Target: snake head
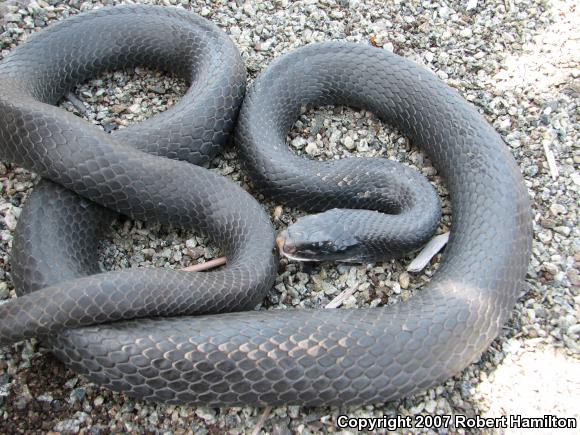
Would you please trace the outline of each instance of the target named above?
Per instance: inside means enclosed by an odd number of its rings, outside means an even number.
[[[334,209],[323,213],[302,217],[295,223],[279,234],[276,240],[280,253],[290,259],[298,261],[326,261],[359,262],[364,261],[365,247],[354,237],[352,228],[346,227],[341,219],[343,215],[342,210]]]

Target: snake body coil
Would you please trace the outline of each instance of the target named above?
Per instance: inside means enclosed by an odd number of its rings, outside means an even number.
[[[429,156],[449,187],[453,211],[451,237],[443,262],[427,288],[403,304],[364,310],[292,310],[187,316],[252,308],[272,285],[276,270],[273,231],[262,208],[244,190],[207,170],[162,156],[199,163],[213,155],[232,127],[244,89],[244,75],[238,52],[225,34],[193,14],[168,8],[146,7],[117,7],[84,14],[54,25],[8,55],[0,65],[0,148],[2,158],[16,162],[65,187],[44,180],[28,200],[14,242],[13,279],[23,296],[0,306],[0,341],[6,343],[33,336],[45,336],[57,357],[91,380],[144,399],[214,405],[295,403],[303,405],[344,404],[384,401],[410,394],[445,381],[479,356],[498,333],[516,299],[529,260],[531,232],[528,198],[518,168],[499,136],[470,105],[430,73],[411,62],[384,51],[359,45],[330,43],[309,46],[283,57],[256,80],[245,99],[236,135],[256,185],[278,199],[306,197],[322,185],[314,165],[294,174],[295,165],[282,162],[284,137],[302,105],[344,104],[367,108],[402,131]],[[84,276],[98,271],[93,256],[100,232],[111,213],[69,191],[131,217],[200,229],[225,250],[229,264],[222,270],[197,274],[159,269],[142,269]],[[141,124],[109,135],[51,106],[74,85],[105,70],[140,65],[177,73],[191,82],[190,90],[176,107]]]

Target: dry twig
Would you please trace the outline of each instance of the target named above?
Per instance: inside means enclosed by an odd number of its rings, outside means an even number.
[[[555,180],[559,177],[559,171],[557,165],[554,154],[549,146],[549,141],[545,140],[542,143],[545,155],[547,160],[548,166],[552,179]]]
[[[194,272],[205,271],[216,267],[221,266],[226,264],[226,257],[220,257],[198,264],[192,265],[182,269],[183,271]]]
[[[407,268],[407,271],[412,272],[418,272],[424,269],[428,264],[433,257],[445,246],[448,241],[449,237],[449,232],[433,237],[425,246],[415,259],[411,262]]]

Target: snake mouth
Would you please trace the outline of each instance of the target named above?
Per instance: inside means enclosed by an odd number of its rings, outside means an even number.
[[[289,234],[285,229],[284,231],[280,232],[276,239],[276,243],[280,253],[286,256],[291,255],[296,252],[296,247],[290,242],[288,242],[288,238]]]
[[[318,262],[322,260],[315,258],[311,258],[307,256],[300,256],[297,246],[288,231],[284,230],[285,231],[280,232],[276,239],[276,244],[279,250],[280,254],[289,259],[294,261],[305,262]]]
[[[305,258],[300,257],[296,255],[297,249],[295,244],[290,240],[289,232],[285,230],[280,232],[276,239],[276,243],[279,250],[280,254],[289,259],[295,261],[313,261],[313,260]]]

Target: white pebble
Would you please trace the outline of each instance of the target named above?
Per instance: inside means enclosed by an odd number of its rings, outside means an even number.
[[[315,142],[311,142],[306,146],[305,150],[308,155],[314,156],[319,154],[319,150]]]
[[[354,149],[355,147],[354,141],[352,137],[350,136],[346,136],[342,141],[346,148],[350,150]]]

